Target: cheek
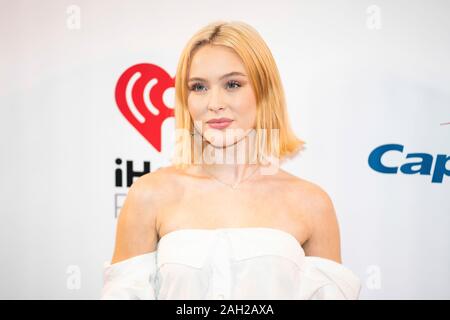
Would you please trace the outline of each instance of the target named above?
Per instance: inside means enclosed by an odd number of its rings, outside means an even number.
[[[252,91],[248,90],[250,91],[243,92],[239,99],[238,106],[239,113],[241,118],[244,119],[246,123],[250,123],[252,124],[256,117],[256,100]]]
[[[191,95],[189,95],[187,100],[188,106],[188,110],[191,115],[193,119],[197,119],[199,116],[201,112],[201,108],[199,105],[198,101]]]

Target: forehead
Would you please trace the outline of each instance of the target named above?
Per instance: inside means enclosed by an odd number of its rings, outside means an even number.
[[[245,73],[245,65],[237,54],[230,48],[222,46],[213,46],[207,45],[200,48],[195,52],[191,63],[189,75],[192,77],[218,77],[229,72],[234,71]]]

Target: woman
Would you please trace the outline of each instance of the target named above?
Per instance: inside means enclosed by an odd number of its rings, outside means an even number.
[[[173,165],[142,176],[130,188],[118,221],[115,250],[111,263],[105,266],[105,281],[102,294],[102,299],[355,299],[359,297],[360,279],[341,263],[339,227],[332,202],[326,192],[313,183],[294,176],[279,168],[279,159],[284,160],[300,151],[305,143],[294,135],[289,123],[281,81],[276,65],[269,49],[256,31],[246,23],[218,21],[203,28],[189,41],[181,56],[177,70],[175,87],[176,97],[175,110],[177,141]]]

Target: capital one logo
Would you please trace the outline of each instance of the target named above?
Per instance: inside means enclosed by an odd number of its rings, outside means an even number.
[[[368,158],[368,164],[375,171],[386,174],[398,174],[400,172],[404,174],[416,174],[432,176],[431,183],[442,183],[444,176],[450,176],[450,169],[447,169],[447,164],[450,164],[450,155],[440,154],[434,156],[427,153],[407,153],[404,161],[393,166],[386,165],[383,161],[383,156],[394,153],[398,153],[403,154],[404,146],[399,144],[386,144],[377,147],[371,152]]]
[[[163,98],[166,90],[174,86],[175,79],[170,76],[166,71],[157,65],[146,63],[137,64],[129,68],[120,76],[115,89],[115,99],[119,109],[123,115],[138,132],[159,152],[161,152],[162,139],[161,134],[162,125],[165,119],[174,116],[174,110],[166,105]]]

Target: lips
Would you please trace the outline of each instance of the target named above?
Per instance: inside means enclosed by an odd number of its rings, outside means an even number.
[[[214,123],[225,122],[232,121],[232,119],[224,117],[220,118],[217,118],[208,120],[207,123]]]
[[[217,129],[223,129],[229,126],[233,120],[229,118],[221,117],[223,118],[219,118],[211,119],[206,123],[212,128]]]

